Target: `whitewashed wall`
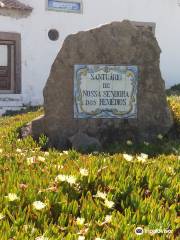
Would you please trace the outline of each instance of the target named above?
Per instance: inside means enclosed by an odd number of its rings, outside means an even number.
[[[141,21],[156,22],[156,36],[162,49],[161,62],[161,68],[163,77],[165,80],[167,87],[180,82],[180,26],[180,8],[178,5],[178,0],[104,0],[83,0],[83,14],[65,13],[45,10],[46,0],[21,0],[21,2],[28,4],[34,8],[32,13],[28,18],[17,19],[0,16],[0,31],[18,32],[21,33],[22,39],[22,102],[26,104],[30,102],[33,105],[43,103],[42,91],[50,71],[50,68],[66,36],[81,30],[86,30],[113,21],[120,21],[124,19],[129,19],[135,21]],[[54,42],[49,40],[47,34],[49,29],[52,28],[59,30],[60,36],[59,40]]]

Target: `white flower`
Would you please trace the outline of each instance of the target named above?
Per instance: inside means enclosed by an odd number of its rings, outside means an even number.
[[[17,153],[21,153],[23,151],[21,149],[17,148],[16,151]]]
[[[0,221],[4,219],[5,218],[5,214],[4,216],[1,212],[0,215]]]
[[[64,152],[62,153],[67,155],[68,153],[68,151],[62,151]]]
[[[6,198],[9,199],[7,200],[11,202],[16,201],[20,199],[17,195],[18,194],[13,193],[9,193],[7,197],[6,195]]]
[[[142,152],[140,156],[145,159],[148,159],[148,154],[143,153]]]
[[[108,201],[110,200],[105,199],[105,206],[109,208],[113,208],[115,203],[112,201]]]
[[[163,138],[162,134],[158,134],[157,137],[158,139],[162,140]]]
[[[85,240],[85,237],[84,236],[80,236],[79,235],[78,240]]]
[[[94,239],[96,240],[106,240],[98,237],[96,238]]]
[[[141,153],[140,156],[137,157],[138,161],[143,163],[146,162],[147,158],[148,160],[148,155],[143,153]]]
[[[35,161],[35,157],[30,157],[28,158],[27,159],[27,164],[30,165],[34,163],[35,163],[36,159]]]
[[[42,236],[38,236],[40,237],[35,238],[35,240],[49,240],[49,238]]]
[[[133,156],[128,154],[123,154],[124,159],[127,161],[129,161],[129,162],[133,160]]]
[[[112,221],[112,216],[110,215],[106,215],[105,220],[105,222],[109,222],[108,223]]]
[[[110,215],[106,215],[105,218],[104,222],[103,222],[99,225],[102,226],[111,222],[112,220],[112,216]],[[108,207],[112,208],[114,206],[113,202],[109,201],[107,199],[106,203],[106,205],[108,201]],[[111,206],[110,207],[110,202],[111,202]],[[113,206],[112,207],[112,205],[113,205]]]
[[[45,157],[46,156],[49,156],[49,152],[44,152]]]
[[[71,185],[75,184],[76,182],[76,178],[73,176],[67,176],[66,179],[67,182]]]
[[[133,144],[134,143],[130,140],[127,140],[126,143],[127,145],[132,146]]]
[[[144,145],[147,146],[149,146],[149,142],[144,141]]]
[[[34,203],[32,204],[34,209],[39,210],[41,210],[45,208],[46,206],[47,205],[40,201],[34,201],[36,202],[32,202]]]
[[[41,156],[38,156],[37,160],[41,162],[45,162],[45,158]]]
[[[80,225],[84,225],[85,219],[84,218],[80,218],[78,217],[76,221],[77,223],[77,225],[82,226]]]
[[[56,182],[65,182],[67,178],[67,176],[65,175],[59,174],[55,179]]]
[[[105,192],[102,192],[98,191],[94,197],[103,198],[101,199],[106,199],[107,195]]]
[[[80,174],[83,176],[88,176],[88,174],[89,174],[87,169],[81,168],[80,170]]]
[[[67,182],[71,185],[76,183],[76,178],[74,176],[60,175],[62,174],[58,175],[55,179],[56,182]]]
[[[0,153],[4,152],[3,151],[3,149],[0,149]]]

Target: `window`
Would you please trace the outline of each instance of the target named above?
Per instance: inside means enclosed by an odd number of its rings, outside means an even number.
[[[49,29],[48,35],[49,39],[53,41],[54,41],[58,40],[59,36],[59,32],[55,29],[51,29],[50,31]]]
[[[21,43],[20,34],[16,33],[12,33],[0,32],[0,93],[20,93],[21,91]]]
[[[60,11],[67,12],[78,13],[82,13],[82,0],[46,0],[47,2],[47,9],[49,10]]]

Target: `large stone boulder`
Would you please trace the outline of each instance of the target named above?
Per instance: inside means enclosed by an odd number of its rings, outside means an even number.
[[[48,136],[51,144],[58,148],[64,148],[68,147],[70,143],[68,139],[77,134],[79,131],[91,137],[95,137],[104,145],[116,140],[127,139],[139,140],[140,141],[152,139],[158,135],[167,133],[173,123],[172,116],[167,104],[165,92],[165,85],[161,75],[159,64],[160,64],[160,55],[161,51],[159,47],[156,39],[152,32],[147,28],[139,28],[135,26],[129,21],[115,22],[88,31],[84,31],[68,36],[65,40],[63,45],[52,66],[50,75],[44,89],[44,103],[45,114],[41,121],[42,130],[40,131]],[[134,65],[138,66],[139,70],[138,88],[137,95],[137,118],[127,119],[74,119],[74,107],[73,90],[74,82],[73,78],[74,72],[74,64],[89,64]],[[40,132],[39,125],[36,120],[35,124],[32,124],[33,135],[37,136],[36,132]]]

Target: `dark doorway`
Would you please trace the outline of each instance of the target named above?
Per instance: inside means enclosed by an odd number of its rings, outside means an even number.
[[[15,54],[14,56],[15,51],[15,47],[13,43],[14,42],[0,42],[0,90],[6,90],[13,91],[14,87],[15,67]]]
[[[10,33],[0,32],[0,93],[20,93],[21,91],[21,51],[20,38],[20,34],[16,33]]]

